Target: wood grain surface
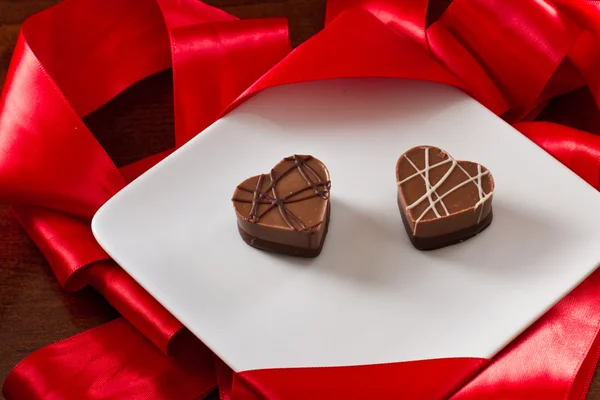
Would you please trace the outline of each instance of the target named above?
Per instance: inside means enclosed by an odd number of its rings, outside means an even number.
[[[89,288],[70,295],[61,290],[46,261],[9,212],[6,206],[0,205],[0,384],[18,361],[43,346],[73,335],[115,318],[117,314],[102,297]],[[173,114],[171,74],[167,71],[149,78],[132,87],[102,108],[85,118],[85,122],[101,143],[118,166],[124,165],[173,146]],[[323,27],[325,0],[204,0],[209,4],[217,6],[241,18],[249,18],[283,16],[289,18],[290,32],[293,44],[298,45],[319,31]],[[4,81],[10,58],[21,23],[29,16],[58,2],[57,0],[0,0],[0,85]],[[587,399],[600,400],[600,376],[597,370]]]

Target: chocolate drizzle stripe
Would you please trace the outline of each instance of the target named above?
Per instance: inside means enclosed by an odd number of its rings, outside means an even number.
[[[308,187],[296,191],[290,194],[283,198],[287,204],[291,204],[309,199],[315,197],[315,194],[291,200],[289,199],[305,191],[314,189],[312,187]],[[255,202],[258,204],[267,205],[273,205],[273,199],[268,196],[264,196],[263,200]],[[254,204],[255,200],[240,199],[233,197],[232,201],[243,203]],[[253,191],[243,187],[239,186],[238,185],[238,189],[250,193],[254,193]],[[264,215],[264,211],[261,215]],[[324,188],[323,191],[327,189]]]
[[[295,163],[277,176],[273,168],[269,175],[271,181],[267,188],[262,191],[262,185],[267,174],[260,175],[255,189],[249,189],[242,186],[238,186],[239,190],[253,194],[253,201],[233,198],[232,200],[253,205],[246,220],[255,223],[275,208],[278,208],[280,215],[289,228],[296,232],[309,231],[314,229],[322,224],[322,221],[312,226],[308,226],[285,205],[291,204],[317,197],[328,199],[331,184],[330,180],[324,181],[318,174],[307,162],[314,157],[310,156],[296,156],[284,158],[284,161],[292,161]],[[279,181],[296,169],[306,182],[307,186],[299,189],[292,193],[282,198],[278,194],[276,188]],[[295,199],[292,198],[308,190],[314,191],[314,194]],[[258,211],[259,205],[270,205],[264,211],[259,214]],[[316,182],[310,179],[309,175],[312,175]]]
[[[262,188],[262,183],[264,179],[263,175],[261,175],[257,181],[257,183],[255,191],[253,195],[252,206],[252,208],[250,212],[250,215],[254,215],[257,211],[259,206],[259,200],[260,200],[257,195],[259,193],[261,186]]]
[[[471,182],[475,184],[478,190],[479,200],[474,207],[475,210],[482,205],[478,219],[479,224],[483,211],[483,205],[487,199],[491,197],[493,190],[487,193],[483,190],[482,177],[488,175],[489,171],[482,171],[481,165],[478,164],[478,172],[476,176],[472,176],[452,157],[447,153],[445,153],[448,159],[433,165],[429,165],[429,153],[430,147],[423,147],[425,164],[424,169],[419,170],[406,153],[404,157],[416,171],[414,174],[410,175],[397,183],[399,186],[419,176],[425,181],[426,193],[411,204],[406,206],[406,210],[410,210],[417,206],[427,199],[430,203],[415,221],[413,232],[415,234],[418,224],[431,209],[437,217],[441,217],[436,207],[437,203],[441,204],[447,216],[449,213],[443,200],[448,195],[458,189]],[[451,175],[457,166],[468,178],[441,195],[437,194],[437,190]],[[436,184],[432,185],[429,179],[429,172],[433,169],[449,163],[453,164]],[[432,199],[434,195],[436,199]]]
[[[279,209],[281,216],[291,229],[297,230],[294,225],[290,220],[289,217],[298,222],[303,231],[306,227],[298,217],[291,212],[291,211],[284,207],[284,199],[280,199],[276,191],[276,184],[281,177],[275,177],[275,171],[272,169],[270,175],[271,179],[271,183],[270,187],[273,194],[273,204]],[[292,168],[288,170],[287,169],[286,173],[292,170]],[[283,177],[287,174],[282,174]]]
[[[309,185],[314,189],[316,194],[322,198],[326,198],[327,197],[323,197],[324,190],[318,190],[318,186],[324,186],[320,183],[319,183],[321,179],[317,172],[309,165],[305,163],[303,165],[313,176],[315,178],[319,181],[315,183],[314,183],[308,178],[303,169],[299,167],[298,169],[300,173]],[[298,160],[296,158],[294,163],[298,164]]]
[[[425,176],[407,156],[406,159],[417,172],[423,179],[425,183],[427,191],[432,189],[431,183],[429,179],[429,169],[427,168],[429,165],[429,158],[428,156],[429,152],[426,152],[425,165],[426,169]],[[450,214],[444,202],[440,201],[441,204],[447,216]],[[437,207],[434,206],[433,209],[437,217],[441,216],[437,210]],[[439,200],[439,194],[435,190],[431,193]],[[432,197],[428,195],[429,203],[432,204]],[[436,166],[440,164],[436,164]]]
[[[493,190],[489,193],[486,194],[484,190],[483,191],[482,177],[489,174],[489,171],[482,171],[482,168],[480,164],[477,165],[478,172],[475,178],[477,178],[477,182],[473,181],[473,182],[478,188],[479,201],[475,204],[474,209],[475,211],[481,205],[483,205],[488,198],[493,194]],[[472,178],[472,177],[459,163],[458,166],[467,176],[467,177]],[[481,218],[483,213],[483,206],[482,206],[479,214],[477,223],[481,222]]]

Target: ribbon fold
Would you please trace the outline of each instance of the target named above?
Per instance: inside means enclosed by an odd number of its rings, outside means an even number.
[[[196,399],[219,383],[222,399],[325,397],[354,398],[378,392],[381,397],[522,399],[535,398],[556,399],[583,397],[600,353],[598,337],[600,276],[597,271],[505,349],[466,384],[451,369],[471,376],[482,367],[481,360],[429,360],[411,365],[377,366],[296,370],[246,371],[235,375],[186,331],[182,325],[112,261],[93,239],[88,220],[106,200],[169,153],[159,154],[119,170],[80,119],[137,82],[169,67],[173,68],[175,135],[177,148],[256,92],[278,85],[335,78],[374,77],[421,79],[455,86],[470,94],[596,188],[600,190],[600,139],[593,133],[553,122],[536,120],[558,96],[568,97],[586,87],[596,104],[600,104],[599,42],[600,8],[597,2],[556,0],[456,0],[449,2],[382,0],[328,0],[325,30],[291,52],[285,21],[278,19],[241,21],[227,13],[194,0],[68,0],[32,17],[23,24],[0,99],[0,200],[11,204],[21,224],[46,256],[62,286],[71,291],[92,284],[125,318],[34,352],[9,375],[3,389],[7,399],[78,398]],[[555,111],[554,118],[585,126],[567,107]],[[172,357],[182,349],[199,348],[195,363]],[[412,376],[411,383],[390,382],[399,371]],[[598,117],[597,105],[585,119],[592,126]],[[430,387],[433,372],[441,381]],[[302,377],[302,390],[297,390],[297,378]]]

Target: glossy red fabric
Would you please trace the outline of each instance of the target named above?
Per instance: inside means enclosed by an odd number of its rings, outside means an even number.
[[[578,68],[587,64],[570,57],[589,33],[582,31],[572,20],[552,18],[557,10],[549,3],[538,2],[522,9],[515,1],[512,24],[529,25],[530,30],[508,33],[514,26],[505,27],[506,20],[486,10],[493,2],[454,2],[435,24],[425,30],[425,13],[418,10],[417,2],[411,3],[405,15],[396,14],[407,3],[388,1],[357,1],[363,8],[345,9],[346,2],[331,2],[330,24],[324,32],[295,51],[252,87],[251,91],[271,86],[292,70],[294,80],[325,79],[333,75],[328,66],[334,64],[339,76],[403,76],[417,79],[438,80],[463,88],[496,112],[501,111],[505,119],[514,120],[539,113],[549,98],[582,86],[584,73]],[[585,393],[598,357],[597,337],[600,307],[593,294],[600,290],[597,272],[513,343],[481,373],[456,393],[455,398],[517,399],[540,398],[549,399],[578,398]],[[514,126],[596,188],[600,188],[600,147],[599,136],[561,125],[543,122],[526,122]],[[293,398],[291,391],[285,395],[265,389],[275,386],[292,387],[299,375],[297,370],[276,370],[272,371],[246,371],[232,383],[232,393],[240,390],[239,398]],[[476,34],[502,41],[505,34],[516,40],[515,35],[526,36],[537,30],[546,36],[531,38],[522,47],[511,45],[509,54],[492,52]],[[305,390],[318,398],[320,393],[327,393],[334,380],[328,374],[332,371],[310,370],[316,376],[302,380]],[[359,44],[353,49],[375,61],[375,65],[355,65],[360,57],[338,43],[341,36]],[[443,396],[429,392],[425,373],[417,383],[421,390],[410,394],[407,398],[438,398]],[[353,35],[355,25],[364,27],[379,40],[372,43]],[[389,383],[385,385],[391,398],[402,398],[408,386],[395,387]],[[459,85],[437,73],[436,68],[440,63],[460,81]],[[535,68],[520,74],[512,73],[514,59]],[[352,385],[345,391],[337,387],[336,394],[344,398],[360,398]],[[478,90],[492,82],[497,89],[494,95],[480,96]],[[538,46],[549,51],[546,60],[535,58],[532,46]],[[421,68],[418,74],[403,68],[402,60],[418,64]],[[421,47],[430,49],[427,60],[420,58],[422,51],[413,45],[422,39]],[[374,368],[364,371],[372,382],[376,382],[378,375]],[[350,369],[339,371],[350,382],[356,370]],[[402,31],[401,23],[406,25],[409,18],[411,32]],[[503,17],[511,13],[505,7],[511,2],[504,2]],[[421,26],[425,35],[417,34],[416,26]],[[472,59],[478,60],[476,69],[471,68]],[[438,371],[449,380],[451,373]],[[385,51],[398,54],[396,59]],[[496,29],[503,34],[496,38]],[[463,51],[444,51],[459,48]],[[320,61],[327,66],[318,67]]]
[[[123,319],[119,319],[39,350],[17,366],[8,377],[4,386],[4,394],[7,399],[31,400],[138,399],[195,399],[202,398],[214,389],[216,383],[211,362],[212,354],[198,342],[192,342],[182,354],[176,354],[172,357],[166,357],[135,329]]]
[[[0,101],[1,107],[0,130],[3,134],[0,144],[0,199],[13,204],[20,221],[47,257],[61,284],[68,290],[78,289],[89,282],[87,271],[93,262],[109,259],[91,235],[89,220],[97,208],[127,183],[80,118],[105,103],[130,85],[171,65],[171,51],[176,62],[174,73],[176,82],[182,76],[207,78],[212,82],[228,82],[226,87],[193,85],[190,78],[180,85],[175,98],[178,142],[182,143],[216,119],[223,107],[235,99],[242,91],[290,50],[284,20],[245,21],[232,26],[235,17],[196,1],[80,1],[68,0],[27,20],[23,25]],[[158,329],[162,334],[150,333],[145,327],[155,326],[155,314],[167,314],[162,307],[125,274],[119,273],[119,287],[128,289],[110,295],[111,303],[124,315],[131,313],[140,315],[132,323],[164,349],[171,335],[183,327],[172,317]],[[202,40],[206,51],[182,51],[193,40],[192,29]],[[240,68],[240,58],[255,53],[253,68]],[[188,112],[189,103],[201,108],[202,112]],[[101,272],[95,271],[92,278],[99,286]],[[228,50],[214,55],[216,47]],[[148,161],[141,161],[145,168],[151,166]],[[200,99],[211,107],[200,105]]]
[[[109,375],[115,369],[135,375],[140,387],[148,387],[138,398],[186,398],[166,381],[154,381],[157,375],[141,370],[127,358],[163,357],[163,367],[170,380],[187,380],[168,358],[155,354],[157,348],[170,354],[179,346],[172,339],[192,345],[199,343],[190,339],[182,325],[108,258],[92,237],[89,222],[97,208],[126,184],[167,154],[154,156],[119,171],[83,123],[81,117],[101,106],[132,84],[152,74],[170,67],[174,68],[177,143],[181,144],[216,119],[224,106],[230,103],[249,85],[289,52],[290,47],[285,20],[238,21],[234,16],[195,0],[103,0],[87,1],[67,0],[30,18],[23,24],[0,100],[0,200],[11,204],[20,222],[47,258],[61,285],[68,290],[76,290],[88,284],[93,286],[143,335],[129,353],[113,351],[108,345],[103,359],[111,398],[131,398],[129,388]],[[51,392],[55,398],[95,398],[94,387],[84,396],[84,384],[96,381],[82,379],[81,391],[75,391],[62,379],[46,391],[46,381],[55,382],[56,369],[66,369],[82,376],[93,373],[102,381],[100,362],[94,371],[85,369],[87,341],[118,342],[133,329],[127,324],[117,324],[108,329],[94,330],[63,343],[60,358],[48,350],[34,354],[12,372],[3,389],[8,398],[48,398],[40,393]],[[194,392],[204,392],[207,379],[213,386],[215,375],[188,381]],[[249,55],[253,56],[251,65],[240,62]]]
[[[171,340],[175,337],[190,338],[182,326],[113,263],[91,238],[88,219],[104,201],[166,154],[162,154],[118,171],[80,119],[140,79],[168,67],[173,66],[177,145],[181,144],[257,91],[280,84],[344,77],[379,77],[421,79],[458,86],[511,123],[521,121],[515,127],[599,190],[600,144],[594,134],[552,123],[532,122],[553,97],[586,85],[598,103],[600,87],[598,28],[599,10],[596,4],[558,0],[455,0],[431,26],[426,23],[430,7],[428,0],[329,0],[326,29],[285,57],[290,47],[282,21],[239,21],[223,12],[193,0],[68,0],[28,20],[23,26],[0,102],[0,199],[13,204],[20,221],[45,254],[66,290],[92,284],[153,344],[164,351],[190,346],[193,340]],[[490,365],[457,392],[456,398],[577,398],[584,394],[599,354],[598,328],[600,305],[594,299],[600,291],[600,281],[595,273],[499,355]],[[374,393],[425,398],[447,396],[483,362],[447,366],[451,360],[432,360],[383,366],[288,370],[247,371],[233,376],[222,363],[215,363],[223,398],[294,398],[299,376],[306,395],[353,398],[370,384]],[[156,349],[142,338],[131,354],[111,350],[111,343],[134,331],[125,322],[89,332],[35,353],[12,372],[3,388],[9,399],[37,399],[51,392],[57,398],[72,398],[68,382],[55,377],[57,369],[68,369],[84,376],[78,398],[95,397],[95,378],[106,378],[107,398],[132,398],[128,387],[109,375],[116,368],[140,380],[137,398],[189,398],[154,379],[157,375],[126,359],[133,356],[143,359],[156,356]],[[102,369],[86,370],[84,352],[90,339],[107,346]],[[158,366],[171,365],[162,372],[186,379],[162,354],[156,361]],[[192,391],[201,392],[216,381],[211,371],[209,380],[197,380]],[[391,380],[400,373],[413,376],[408,382]],[[200,359],[212,371],[212,360]],[[433,372],[439,381],[430,387]]]
[[[600,286],[600,271],[596,271],[586,280],[503,350],[488,366],[452,398],[457,400],[502,399],[580,399],[584,398],[597,363],[599,347],[595,341],[598,335],[600,300],[598,293]]]
[[[448,358],[444,359],[421,360],[397,363],[360,366],[316,368],[298,368],[248,371],[236,374],[232,382],[231,399],[275,399],[298,400],[311,399],[318,400],[341,399],[441,399],[456,391],[465,380],[471,376],[485,364],[487,360],[468,358]]]

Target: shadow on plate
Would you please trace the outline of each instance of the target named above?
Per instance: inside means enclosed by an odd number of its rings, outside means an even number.
[[[404,233],[404,229],[399,214],[397,221],[383,221],[376,218],[344,201],[332,198],[331,218],[328,235],[322,252],[318,258],[310,259],[305,259],[283,256],[286,264],[303,268],[314,268],[313,272],[341,279],[355,281],[361,284],[384,284],[395,268],[387,261],[391,257],[397,258],[397,246],[408,248],[410,242]],[[402,265],[402,260],[398,258],[398,266]],[[399,268],[394,274],[401,273]]]
[[[520,209],[518,205],[494,201],[493,208],[494,216],[491,225],[478,235],[461,243],[424,253],[428,257],[439,261],[456,268],[467,268],[476,273],[492,274],[500,278],[514,276],[514,270],[530,269],[533,277],[537,272],[532,269],[539,269],[555,261],[552,252],[547,250],[558,244],[559,232],[568,228],[557,226],[541,215],[526,212]]]
[[[303,128],[312,127],[319,128],[315,131],[307,130],[305,135],[317,134],[326,127],[340,128],[340,124],[353,125],[371,125],[373,121],[397,120],[401,118],[405,118],[417,120],[446,111],[467,99],[458,90],[441,84],[398,79],[372,78],[370,79],[341,79],[290,85],[269,89],[264,93],[257,94],[262,97],[260,102],[250,101],[241,108],[235,111],[236,115],[252,119],[258,118],[275,124],[283,128],[284,135],[291,126],[298,125]],[[408,100],[406,92],[412,94]],[[310,114],[310,119],[305,118]]]
[[[464,242],[432,251],[420,251],[411,246],[399,215],[396,220],[381,220],[343,201],[332,199],[332,211],[329,232],[321,255],[313,260],[274,255],[281,258],[288,267],[314,268],[313,272],[338,279],[348,280],[361,285],[385,285],[388,280],[403,281],[415,286],[420,279],[435,279],[434,269],[468,269],[471,273],[493,275],[501,279],[514,277],[515,270],[530,269],[533,277],[537,272],[533,269],[542,269],[554,262],[549,247],[557,243],[561,227],[555,226],[541,216],[519,210],[517,206],[498,202],[494,202],[494,219],[490,227],[478,235]],[[432,268],[423,272],[422,268]]]

